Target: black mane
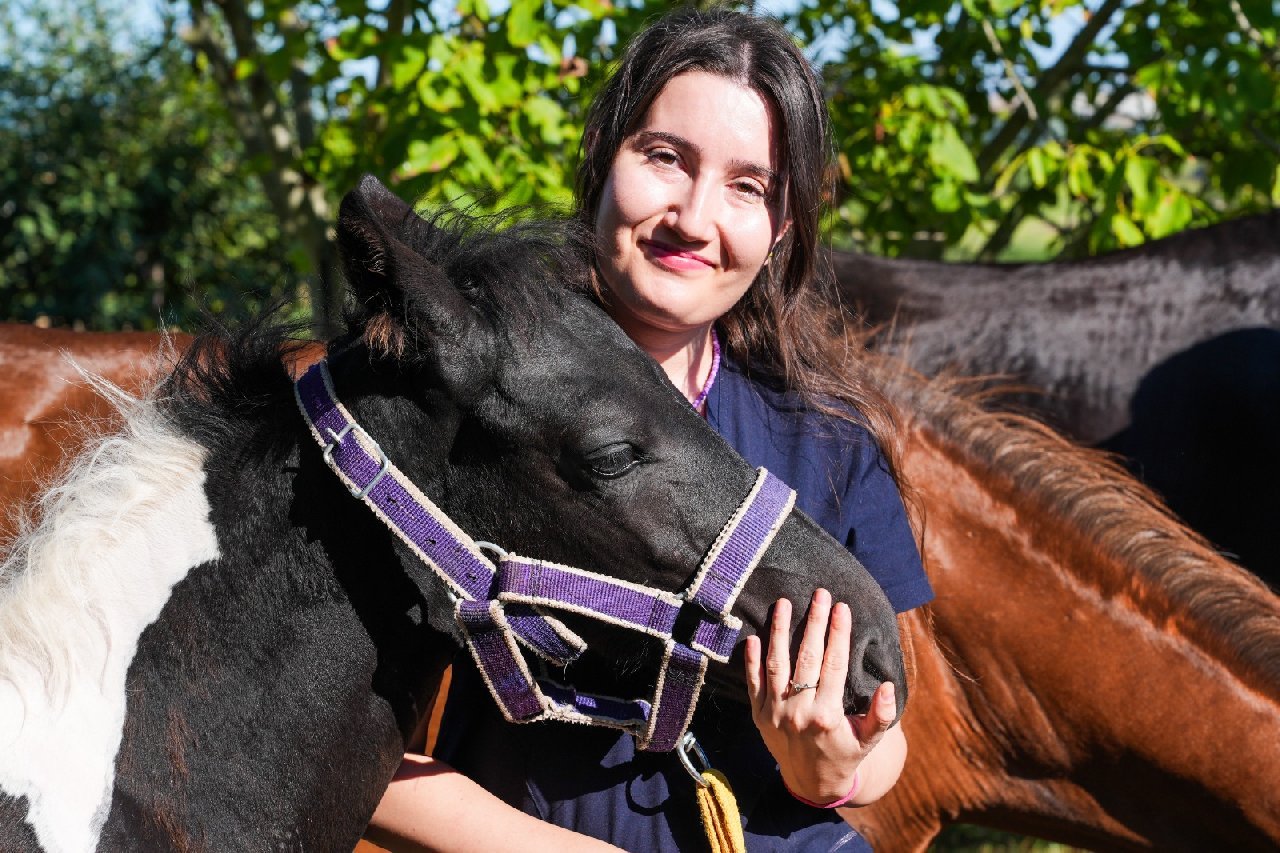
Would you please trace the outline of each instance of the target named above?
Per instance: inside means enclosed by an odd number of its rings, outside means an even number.
[[[379,265],[380,257],[359,257],[356,231],[379,225],[446,274],[485,320],[503,318],[500,327],[508,334],[519,334],[558,312],[567,293],[594,293],[588,250],[590,237],[581,226],[566,220],[529,220],[513,222],[510,214],[483,216],[445,207],[424,218],[412,212],[382,224],[343,219],[338,237],[348,271],[353,264]],[[259,315],[227,323],[211,316],[166,381],[162,396],[170,416],[191,436],[206,446],[244,442],[245,428],[254,423],[269,423],[295,414],[289,367],[314,341],[308,339],[308,323],[286,318],[286,307],[278,304]],[[359,301],[349,287],[345,318],[346,331],[324,345],[328,355],[364,343],[377,358],[412,358],[403,346],[404,326],[395,316],[398,308],[377,297]],[[271,449],[251,442],[242,451]],[[282,437],[278,431],[266,430],[263,435]]]
[[[502,316],[507,324],[525,318],[534,323],[558,310],[564,292],[587,293],[593,290],[588,258],[591,235],[575,221],[560,219],[514,219],[521,211],[486,215],[445,207],[424,217],[411,211],[398,220],[381,223],[393,236],[427,261],[440,268],[487,320]],[[368,227],[367,222],[342,219],[338,237],[348,271],[352,264],[365,264],[374,269],[382,264],[380,258],[360,257],[360,247],[352,241],[357,229]],[[391,307],[375,299],[349,304],[346,314],[347,327],[356,334],[366,329]]]

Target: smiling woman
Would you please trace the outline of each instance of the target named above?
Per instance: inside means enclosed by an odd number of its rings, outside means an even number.
[[[706,338],[713,323],[737,303],[750,287],[787,225],[777,184],[776,112],[758,92],[738,82],[705,72],[689,72],[671,80],[652,103],[639,126],[625,141],[606,180],[595,222],[601,275],[611,298],[607,308],[616,322],[647,351],[692,352],[691,342]],[[686,396],[693,399],[709,366],[702,357],[674,377]]]
[[[796,505],[863,563],[897,612],[911,610],[931,598],[894,473],[895,432],[887,406],[868,381],[818,258],[817,227],[831,147],[825,104],[815,74],[787,33],[772,21],[719,8],[670,14],[637,36],[588,113],[577,182],[577,220],[591,232],[595,299],[729,445],[753,464],[767,468],[796,491]],[[615,732],[552,725],[510,726],[487,700],[484,680],[466,660],[457,663],[434,760],[409,756],[375,815],[374,834],[383,842],[438,849],[487,850],[519,838],[520,849],[598,849],[597,839],[631,850],[676,851],[705,847],[692,781],[674,756],[646,752]],[[711,764],[731,781],[742,811],[744,842],[754,850],[867,850],[866,842],[845,823],[835,807],[873,803],[896,782],[907,746],[896,722],[907,696],[884,672],[847,677],[853,627],[850,607],[864,604],[820,589],[807,601],[777,600],[769,626],[740,645],[732,663],[744,676],[751,715],[728,706],[705,707],[691,721]],[[596,473],[626,483],[633,474],[663,463],[655,436],[623,446],[602,445]],[[636,669],[625,667],[608,675],[624,696]],[[664,556],[681,552],[684,534],[667,530]],[[814,554],[814,570],[830,561]]]

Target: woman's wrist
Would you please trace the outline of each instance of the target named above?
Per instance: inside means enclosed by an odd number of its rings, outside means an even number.
[[[829,809],[849,805],[857,794],[861,786],[861,776],[859,771],[855,769],[850,786],[845,794],[827,802],[820,802],[809,799],[799,794],[789,785],[784,776],[783,781],[784,786],[792,797],[805,804],[816,808]]]

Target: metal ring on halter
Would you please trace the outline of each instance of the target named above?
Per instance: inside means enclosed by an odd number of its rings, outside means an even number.
[[[792,696],[807,690],[817,688],[819,683],[798,683],[794,681],[790,681],[789,684]]]
[[[709,787],[709,783],[703,778],[702,772],[712,769],[708,758],[691,731],[686,731],[676,750],[676,754],[684,768],[699,787]],[[694,765],[690,755],[691,750],[697,758],[704,771],[699,771]]]
[[[500,559],[508,555],[507,551],[494,543],[486,541],[474,541],[476,548],[482,551],[488,551]]]

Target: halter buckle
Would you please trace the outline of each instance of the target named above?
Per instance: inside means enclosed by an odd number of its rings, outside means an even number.
[[[335,449],[347,435],[355,431],[363,434],[380,459],[380,469],[364,488],[349,486],[348,491],[356,499],[363,500],[369,493],[388,472],[391,466],[389,458],[380,445],[365,429],[355,422],[348,422],[337,434],[331,429],[326,430],[329,434],[331,441],[325,445],[322,451],[322,457],[328,467],[335,468],[333,453]]]

